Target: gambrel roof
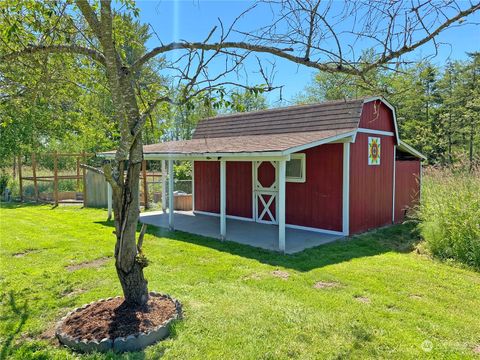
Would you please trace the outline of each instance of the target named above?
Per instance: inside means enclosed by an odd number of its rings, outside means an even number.
[[[363,99],[359,100],[333,101],[309,105],[300,105],[266,110],[228,115],[205,119],[199,122],[193,135],[193,139],[260,135],[289,134],[317,131],[342,131],[357,128],[363,105]]]
[[[372,101],[382,101],[393,111],[395,127],[395,134],[398,146],[417,157],[424,157],[419,153],[399,140],[395,116],[395,109],[385,100],[379,97],[349,100],[332,101],[314,104],[294,106],[220,116],[204,119],[199,122],[191,140],[172,141],[143,146],[146,158],[190,157],[210,157],[259,155],[264,156],[283,156],[312,147],[327,143],[349,141],[354,139],[358,129],[364,103]]]

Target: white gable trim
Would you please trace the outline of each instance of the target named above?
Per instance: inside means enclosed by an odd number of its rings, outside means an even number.
[[[396,113],[395,107],[382,97],[378,96],[374,97],[372,97],[364,99],[364,104],[369,102],[376,101],[380,101],[384,104],[392,111],[394,124],[395,132],[395,136],[397,140],[397,142],[400,141],[397,122]]]
[[[283,154],[290,154],[311,148],[324,144],[336,142],[352,142],[352,140],[356,133],[356,129],[352,131],[337,135],[313,142],[291,148],[283,152]]]
[[[420,159],[425,160],[427,159],[425,155],[421,154],[420,152],[416,150],[412,147],[400,140],[399,134],[395,107],[387,101],[387,100],[380,96],[377,96],[364,99],[364,104],[369,102],[376,101],[380,101],[388,107],[392,111],[394,123],[395,132],[395,136],[397,141],[398,146],[397,147],[401,150],[409,153],[420,158]],[[359,132],[361,132],[360,129],[362,128],[358,128]]]
[[[409,153],[422,159],[422,160],[426,160],[427,159],[426,156],[419,152],[409,145],[404,142],[400,140],[399,140],[397,148],[401,150]]]
[[[387,136],[394,136],[395,134],[393,132],[377,130],[373,129],[362,128],[358,128],[358,132],[363,133],[380,135]]]

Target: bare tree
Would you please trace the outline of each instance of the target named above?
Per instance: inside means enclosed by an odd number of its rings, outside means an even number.
[[[402,61],[404,55],[435,39],[440,32],[462,21],[480,8],[480,3],[447,0],[443,1],[423,0],[401,1],[379,0],[347,1],[343,2],[303,0],[271,0],[255,3],[226,28],[221,22],[210,31],[201,42],[178,41],[166,44],[160,44],[128,65],[122,57],[115,36],[118,12],[124,9],[135,12],[129,0],[117,9],[112,8],[111,0],[101,0],[98,9],[87,0],[75,0],[75,6],[68,11],[69,2],[57,4],[54,11],[62,11],[60,17],[68,17],[76,30],[75,39],[65,42],[65,36],[50,36],[61,31],[57,23],[46,25],[34,44],[20,44],[18,48],[0,55],[1,62],[42,53],[53,53],[86,57],[104,69],[108,82],[114,108],[114,119],[120,130],[120,139],[114,161],[105,164],[102,170],[112,187],[116,242],[115,249],[116,268],[123,290],[126,302],[132,306],[144,304],[148,298],[147,283],[142,269],[147,265],[141,254],[142,232],[137,243],[136,232],[139,215],[139,175],[143,158],[142,133],[146,120],[158,104],[167,102],[186,105],[191,98],[236,85],[248,88],[243,82],[230,79],[244,70],[244,60],[249,56],[273,56],[326,72],[337,72],[361,76],[371,69]],[[175,50],[179,55],[166,66],[174,72],[181,95],[173,98],[166,92],[162,93],[142,111],[132,74],[140,71],[152,58]],[[255,16],[255,12],[262,8],[270,11],[272,18],[258,29],[240,29],[241,19],[246,16]],[[259,61],[259,72],[265,81],[260,90],[267,91],[275,88],[264,65]],[[354,49],[374,49],[373,60],[369,63],[359,62],[360,56]],[[214,74],[210,73],[209,66],[213,61],[224,61],[223,70]],[[3,20],[12,26],[7,14]]]

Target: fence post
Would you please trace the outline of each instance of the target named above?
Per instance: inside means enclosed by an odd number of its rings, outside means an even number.
[[[22,166],[22,157],[20,154],[18,157],[18,171],[19,183],[20,201],[23,202],[23,191]]]
[[[39,200],[39,196],[37,179],[36,174],[36,157],[35,153],[32,153],[31,157],[32,165],[32,170],[34,186],[35,196],[35,201],[38,202]]]
[[[58,206],[59,202],[58,195],[58,155],[56,150],[54,153],[54,205],[57,206]]]
[[[80,184],[80,159],[78,155],[77,154],[76,161],[76,165],[77,187],[77,191],[79,190]]]
[[[148,209],[148,197],[147,178],[146,168],[147,163],[146,160],[143,160],[142,163],[142,172],[143,182],[144,208],[147,209]]]
[[[82,167],[82,171],[83,187],[83,206],[86,207],[87,201],[87,195],[86,176],[86,168],[84,167]],[[84,164],[85,166],[86,164],[86,155],[84,149],[82,152],[82,160]]]

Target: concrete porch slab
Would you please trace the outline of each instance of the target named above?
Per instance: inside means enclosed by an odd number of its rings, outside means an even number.
[[[274,251],[279,251],[278,244],[278,226],[234,219],[227,219],[227,229],[226,240]],[[195,214],[190,211],[179,211],[174,213],[174,226],[176,230],[218,239],[220,238],[220,221],[219,217],[200,214]],[[344,236],[289,228],[286,228],[286,253],[291,254],[341,239]],[[168,228],[168,213],[164,213],[160,211],[143,213],[140,216],[140,222],[159,227]]]

